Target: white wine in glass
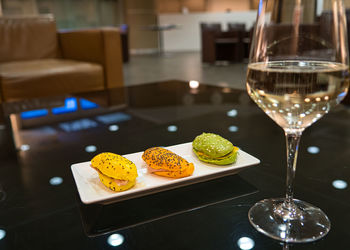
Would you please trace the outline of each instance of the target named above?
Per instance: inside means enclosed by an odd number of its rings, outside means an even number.
[[[247,74],[247,91],[250,96],[264,112],[280,126],[285,132],[287,148],[287,167],[286,194],[285,198],[267,199],[260,201],[249,210],[249,219],[252,225],[259,231],[273,238],[286,242],[310,242],[324,237],[330,231],[330,222],[327,216],[318,208],[310,204],[293,198],[293,187],[300,137],[305,129],[329,112],[332,107],[340,103],[347,93],[349,82],[349,71],[346,20],[343,0],[326,0],[322,1],[306,0],[261,0],[253,40]]]

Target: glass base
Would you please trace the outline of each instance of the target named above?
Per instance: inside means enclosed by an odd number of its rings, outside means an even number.
[[[260,232],[274,239],[290,243],[302,243],[315,241],[325,236],[330,231],[330,222],[326,214],[316,207],[300,200],[294,199],[294,203],[288,204],[284,198],[278,198],[276,199],[266,199],[259,202],[250,208],[248,215],[250,223]]]

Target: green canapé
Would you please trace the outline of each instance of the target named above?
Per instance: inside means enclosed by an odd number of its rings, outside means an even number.
[[[231,142],[224,138],[218,135],[211,133],[203,133],[195,138],[192,144],[194,152],[200,160],[206,162],[218,165],[226,165],[234,163],[236,161],[237,157],[238,148],[233,146]]]

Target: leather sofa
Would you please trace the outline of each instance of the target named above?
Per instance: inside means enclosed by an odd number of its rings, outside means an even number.
[[[17,17],[0,17],[0,97],[2,102],[6,102],[57,95],[78,93],[113,88],[123,85],[123,78],[121,40],[119,30],[115,28],[109,28],[57,31],[53,15],[39,15],[41,16]]]

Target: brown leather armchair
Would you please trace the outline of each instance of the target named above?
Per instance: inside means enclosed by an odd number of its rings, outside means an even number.
[[[2,102],[27,99],[46,96],[68,94],[107,89],[123,85],[122,55],[120,35],[119,30],[115,28],[107,28],[70,31],[57,31],[55,21],[52,15],[42,15],[30,17],[0,17],[0,97]]]

